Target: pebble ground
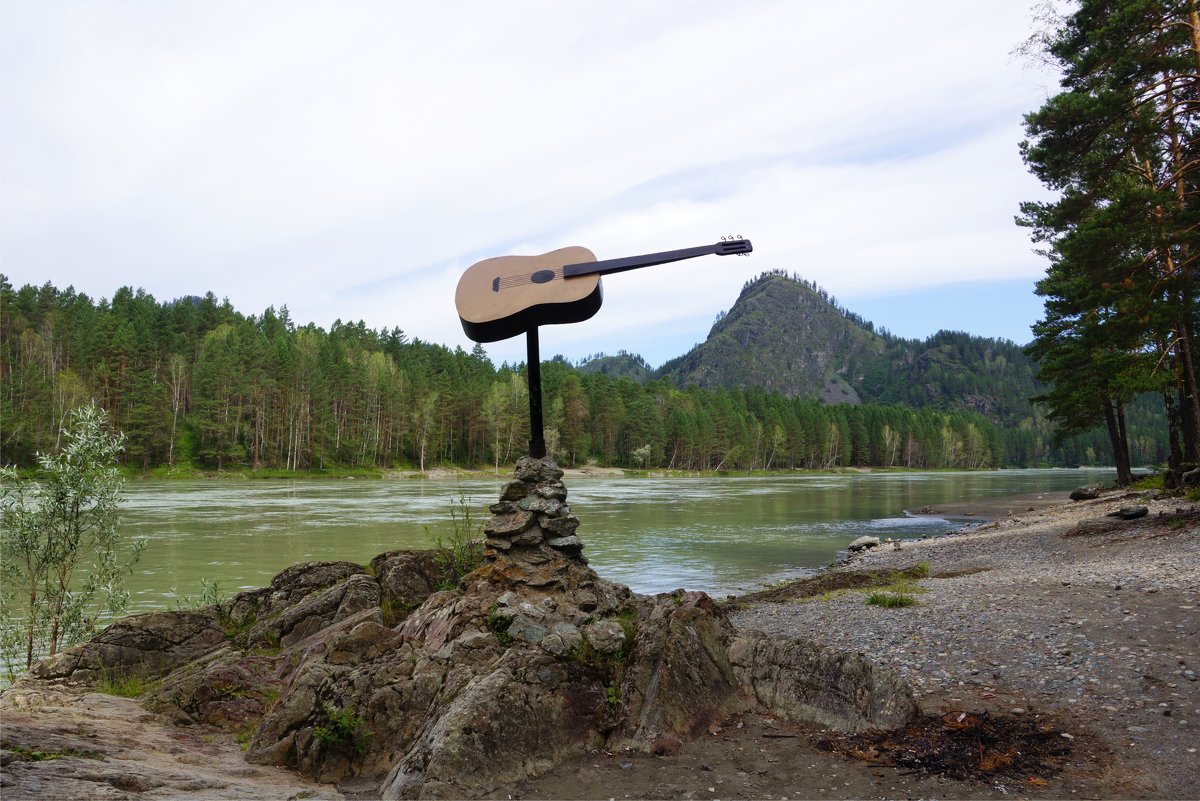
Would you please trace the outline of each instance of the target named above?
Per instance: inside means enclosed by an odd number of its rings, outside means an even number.
[[[1111,750],[1115,772],[1128,780],[1132,794],[1176,798],[1200,798],[1200,682],[1200,509],[1186,501],[1111,494],[1099,499],[1007,516],[961,534],[879,548],[852,559],[846,569],[903,568],[928,562],[930,577],[919,581],[915,605],[891,609],[866,603],[866,592],[849,591],[827,598],[758,604],[733,612],[736,625],[780,635],[809,637],[833,647],[856,650],[906,676],[926,709],[969,701],[1013,715],[1037,709],[1064,713]],[[1104,515],[1132,504],[1148,506],[1150,514],[1138,520],[1119,521]]]

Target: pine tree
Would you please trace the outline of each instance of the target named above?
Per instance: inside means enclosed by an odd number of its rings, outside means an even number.
[[[1200,112],[1200,30],[1196,0],[1084,0],[1036,43],[1063,72],[1062,91],[1026,119],[1025,161],[1033,173],[1060,196],[1054,202],[1022,204],[1022,223],[1033,228],[1035,240],[1046,243],[1052,266],[1038,291],[1047,298],[1046,317],[1039,325],[1033,351],[1049,365],[1043,375],[1057,386],[1043,397],[1068,431],[1116,412],[1136,393],[1157,388],[1164,392],[1172,439],[1178,445],[1171,469],[1178,476],[1181,460],[1200,461],[1200,397],[1197,393],[1196,358],[1192,340],[1198,320],[1195,267],[1200,226],[1200,144],[1197,137]],[[1109,424],[1115,458],[1128,453],[1118,418]]]

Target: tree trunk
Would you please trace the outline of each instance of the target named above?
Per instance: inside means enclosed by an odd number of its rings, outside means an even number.
[[[37,608],[37,590],[35,588],[30,590],[29,611],[29,617],[27,625],[27,653],[26,668],[32,667],[35,633],[35,611]]]
[[[1116,402],[1116,411],[1117,425],[1121,450],[1121,456],[1118,465],[1118,485],[1124,487],[1130,485],[1133,480],[1131,469],[1131,461],[1124,406],[1123,402]]]
[[[1196,84],[1196,90],[1200,93],[1200,11],[1196,0],[1189,0],[1188,4],[1190,37],[1193,54],[1196,64],[1196,76],[1194,80]]]
[[[1117,471],[1117,485],[1124,487],[1130,483],[1127,453],[1122,446],[1121,433],[1113,403],[1110,399],[1105,398],[1103,402],[1103,408],[1107,430],[1109,435],[1114,461]]]
[[[1168,277],[1177,284],[1177,290],[1168,294],[1172,301],[1178,304],[1179,318],[1176,324],[1175,354],[1178,361],[1180,398],[1180,421],[1183,440],[1183,458],[1189,462],[1200,461],[1200,395],[1197,391],[1196,373],[1190,340],[1194,298],[1191,291],[1189,250],[1188,241],[1179,241],[1179,258],[1173,258],[1169,247],[1163,247]],[[1164,74],[1165,96],[1168,113],[1167,120],[1170,137],[1170,148],[1176,205],[1180,213],[1187,210],[1187,178],[1189,173],[1170,76]],[[1189,0],[1189,16],[1192,50],[1199,69],[1200,63],[1200,18],[1197,14],[1196,0]]]
[[[1167,475],[1164,479],[1164,488],[1169,489],[1176,487],[1182,472],[1182,455],[1179,432],[1177,411],[1170,387],[1162,389],[1168,429],[1168,466]]]
[[[1180,422],[1183,441],[1183,459],[1188,462],[1200,462],[1200,395],[1197,391],[1197,380],[1190,339],[1190,328],[1187,319],[1191,312],[1191,305],[1185,293],[1182,301],[1183,305],[1176,350],[1180,371],[1179,382]]]

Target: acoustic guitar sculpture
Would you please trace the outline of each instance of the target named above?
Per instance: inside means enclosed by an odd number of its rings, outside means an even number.
[[[600,261],[586,248],[576,246],[563,248],[536,256],[505,256],[486,259],[470,266],[460,279],[456,292],[456,306],[465,333],[475,342],[492,342],[509,338],[542,325],[580,322],[591,318],[600,308],[603,300],[600,276],[613,273],[706,255],[747,254],[753,250],[749,239],[729,238],[713,245]]]

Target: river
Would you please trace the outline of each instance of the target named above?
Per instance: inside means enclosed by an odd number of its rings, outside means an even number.
[[[833,560],[840,549],[862,534],[906,539],[942,533],[957,525],[941,519],[905,517],[904,510],[958,501],[1073,488],[1082,484],[1113,481],[1114,471],[1052,469],[949,473],[782,474],[768,477],[643,478],[568,478],[569,503],[582,522],[579,530],[590,564],[602,575],[646,594],[682,588],[705,590],[717,597],[806,573]],[[127,484],[121,526],[127,536],[147,540],[145,550],[128,583],[134,612],[169,608],[201,593],[202,579],[215,580],[224,594],[267,585],[275,573],[296,562],[345,559],[363,563],[387,549],[430,547],[430,531],[449,531],[451,507],[466,498],[483,523],[504,479],[472,480],[242,480],[132,481]]]

